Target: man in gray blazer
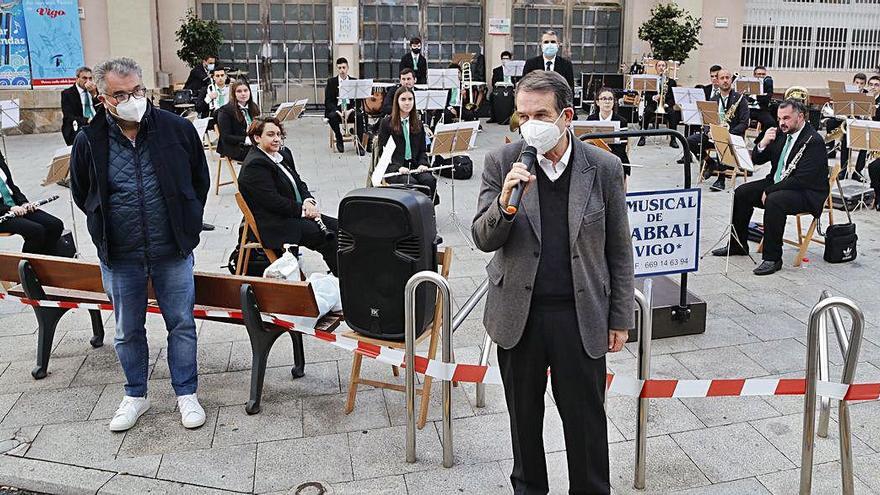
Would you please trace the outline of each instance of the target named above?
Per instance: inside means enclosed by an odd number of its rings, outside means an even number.
[[[514,465],[510,478],[516,495],[549,492],[543,444],[543,418],[548,366],[552,369],[552,391],[563,423],[567,453],[570,493],[610,493],[609,466],[604,403],[606,367],[604,353],[620,351],[627,338],[627,330],[634,327],[632,245],[625,201],[623,168],[618,157],[576,140],[567,129],[573,117],[572,91],[563,77],[554,72],[538,71],[526,75],[517,85],[516,102],[524,143],[513,143],[486,155],[477,214],[472,223],[472,234],[479,249],[496,254],[486,268],[490,282],[484,321],[488,333],[498,345],[498,357],[511,424]],[[527,144],[538,150],[538,166],[531,174],[520,162],[520,154]],[[525,187],[518,213],[510,215],[505,211],[513,189],[520,183]]]

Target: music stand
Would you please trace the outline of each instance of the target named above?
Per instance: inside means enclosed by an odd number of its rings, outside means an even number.
[[[705,95],[702,89],[698,88],[688,88],[672,87],[674,101],[681,111],[682,115],[682,123],[686,126],[698,126],[702,127],[703,123],[697,104],[698,101],[705,101]]]
[[[618,132],[620,129],[620,121],[589,121],[579,120],[577,121],[573,121],[571,125],[575,136],[577,139],[586,134],[604,134],[614,132]],[[620,138],[607,138],[602,140],[607,144],[616,144],[620,143]]]
[[[0,101],[0,138],[2,138],[3,150],[4,156],[6,156],[8,162],[8,154],[6,148],[5,138],[7,129],[17,129],[20,124],[20,110],[19,99],[4,100]]]
[[[852,157],[853,151],[863,151],[867,154],[880,151],[880,121],[851,119],[847,119],[846,123],[847,127],[847,139],[849,158],[846,175],[851,178],[855,167]],[[865,190],[863,188],[859,203],[855,209],[867,206],[864,201],[864,194]],[[862,178],[864,183],[864,172]]]
[[[458,69],[453,68],[451,69],[428,69],[427,74],[428,88],[433,89],[451,89],[459,87],[459,73]]]
[[[835,115],[840,116],[844,116],[852,118],[872,116],[875,112],[874,99],[871,95],[860,93],[848,93],[831,93],[832,104]]]
[[[308,100],[307,98],[293,102],[285,102],[280,104],[273,116],[283,123],[286,122],[293,121],[299,118],[305,110]]]
[[[475,53],[469,53],[465,52],[463,53],[454,53],[451,58],[451,63],[456,65],[461,66],[465,63],[473,63],[475,57]]]
[[[358,124],[359,114],[356,100],[364,100],[372,97],[373,79],[355,79],[349,78],[343,81],[339,81],[339,100],[347,99],[355,102],[355,133],[359,128]],[[365,146],[361,141],[361,136],[356,136],[354,140],[357,151],[366,150]],[[343,126],[348,127],[347,119],[344,119]],[[358,155],[362,157],[362,153],[358,152]]]
[[[69,179],[70,169],[70,161],[72,146],[66,146],[55,151],[52,160],[49,165],[49,170],[41,185],[45,187],[50,185],[57,184]],[[75,209],[71,188],[67,186],[68,192],[69,203],[71,218],[71,230],[74,238],[75,248],[74,258],[80,258],[78,235],[76,226]]]
[[[697,101],[697,107],[702,118],[703,125],[721,125],[720,115],[718,109],[718,101]]]
[[[646,105],[644,98],[644,92],[658,92],[659,82],[660,76],[647,74],[639,74],[637,75],[627,75],[626,80],[627,88],[638,92],[640,101],[638,110],[640,110],[640,129],[646,129],[644,106]]]
[[[426,90],[415,92],[415,104],[417,110],[442,110],[445,106],[448,95],[448,90],[442,89],[444,90]]]
[[[503,74],[506,77],[521,77],[523,73],[525,64],[525,60],[511,60],[502,62]]]
[[[753,77],[740,76],[734,82],[736,91],[754,96],[763,95],[763,85],[760,79]]]
[[[473,249],[474,245],[467,231],[458,217],[455,200],[455,180],[454,157],[464,155],[474,147],[480,121],[478,120],[469,122],[460,122],[449,124],[438,124],[435,130],[430,154],[434,156],[440,156],[446,159],[452,158],[453,166],[451,177],[451,210],[449,216],[453,223],[459,231],[467,244]]]
[[[720,125],[710,124],[710,136],[715,144],[715,148],[719,155],[719,162],[733,167],[733,186],[724,191],[733,198],[736,178],[739,174],[740,169],[754,171],[754,167],[747,150],[745,142],[741,136],[731,135],[728,129]],[[733,227],[733,220],[734,202],[731,198],[730,203],[729,220],[718,240],[705,252],[701,255],[701,259],[727,238],[727,251],[725,257],[725,269],[723,273],[727,274],[729,266],[729,258],[732,238],[743,251],[747,252],[750,259],[756,264],[755,260],[748,251],[747,240],[741,240]],[[746,156],[742,156],[744,151]]]

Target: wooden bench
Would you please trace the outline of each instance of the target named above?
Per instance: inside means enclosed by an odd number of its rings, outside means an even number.
[[[291,282],[253,277],[195,272],[195,310],[216,310],[242,313],[243,319],[202,315],[195,316],[200,319],[243,325],[247,328],[252,350],[252,367],[250,396],[245,409],[248,414],[258,414],[269,353],[277,338],[288,332],[293,340],[294,366],[291,371],[294,379],[304,376],[304,358],[302,334],[261,320],[261,312],[315,318],[319,313],[312,286],[305,282]],[[0,280],[18,283],[7,291],[11,295],[40,300],[106,304],[110,302],[104,291],[99,264],[90,262],[49,256],[0,252]],[[32,374],[37,380],[46,377],[57,323],[70,308],[32,306],[38,323],[37,364]],[[92,346],[103,346],[104,332],[99,310],[89,310],[93,329]],[[341,315],[329,315],[319,320],[317,327],[331,332],[341,320]],[[149,306],[157,306],[151,288]]]

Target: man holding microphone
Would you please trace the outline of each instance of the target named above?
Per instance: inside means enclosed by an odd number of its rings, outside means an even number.
[[[568,464],[570,493],[610,493],[608,450],[604,404],[606,367],[604,354],[621,350],[634,323],[632,246],[626,208],[622,165],[617,157],[576,140],[568,129],[574,115],[572,91],[564,77],[552,71],[534,71],[523,78],[516,88],[516,106],[524,142],[511,144],[486,156],[477,213],[472,226],[473,239],[481,250],[496,253],[486,269],[490,283],[484,319],[487,332],[498,345],[498,359],[510,418],[514,463],[511,479],[515,494],[543,494],[549,491],[542,435],[547,368],[551,368],[552,391],[563,424]]]

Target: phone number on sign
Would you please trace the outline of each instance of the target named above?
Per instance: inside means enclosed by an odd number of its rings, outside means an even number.
[[[651,260],[645,262],[640,266],[647,269],[651,269],[660,267],[669,268],[667,267],[687,266],[691,260],[687,257],[680,258],[675,258],[659,260]],[[640,264],[636,262],[634,267],[639,268]]]

